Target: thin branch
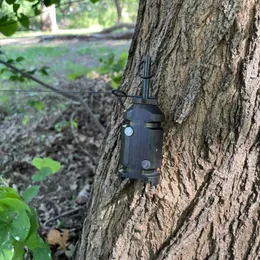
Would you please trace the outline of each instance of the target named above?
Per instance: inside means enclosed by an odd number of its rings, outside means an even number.
[[[76,132],[75,127],[73,125],[74,115],[75,117],[76,112],[74,112],[71,114],[70,121],[71,131],[74,138],[80,149],[91,159],[93,163],[95,163],[95,159],[93,155],[91,153],[84,149],[84,148],[81,144]]]
[[[79,206],[81,207],[78,207],[74,209],[68,211],[58,215],[59,216],[56,216],[48,220],[44,223],[44,227],[45,226],[49,223],[58,219],[62,217],[70,215],[78,211],[83,208],[83,206]]]
[[[111,27],[105,29],[100,32],[101,34],[104,33],[110,33],[114,31],[115,30],[125,28],[130,29],[134,29],[135,27],[135,23],[119,23]]]
[[[0,59],[0,63],[4,65],[12,70],[17,72],[24,76],[25,77],[30,79],[45,87],[46,88],[51,90],[69,99],[80,103],[83,107],[92,120],[96,125],[102,134],[105,135],[106,133],[106,131],[99,121],[93,113],[89,106],[84,101],[80,96],[74,95],[70,93],[61,91],[49,85],[33,76],[28,73],[23,71],[12,65],[7,62]]]

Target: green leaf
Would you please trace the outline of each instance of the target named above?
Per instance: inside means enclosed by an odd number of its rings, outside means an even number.
[[[19,200],[15,198],[3,198],[1,199],[0,200],[0,207],[5,208],[13,209],[19,211],[17,212],[22,212],[26,210],[28,210],[29,211],[30,209],[26,203],[25,203],[21,200]]]
[[[22,13],[21,13],[19,18],[18,16],[18,19],[21,25],[25,27],[25,28],[29,28],[30,22],[29,17],[28,17]]]
[[[38,226],[38,220],[37,213],[35,208],[30,207],[30,211],[27,212],[30,220],[31,227],[29,233],[28,238],[29,240],[29,236],[35,232],[38,234],[37,232]]]
[[[12,81],[16,82],[20,80],[18,79],[21,77],[14,75],[13,75],[9,77],[9,80]]]
[[[119,84],[117,82],[113,81],[111,82],[111,86],[113,89],[117,89],[119,86]]]
[[[50,260],[52,259],[50,250],[46,244],[45,247],[39,248],[39,247],[35,249],[32,250],[33,256],[34,259],[39,260]]]
[[[13,6],[13,10],[16,14],[19,8],[20,8],[20,4],[14,4]]]
[[[60,2],[60,0],[44,0],[44,5],[48,7],[49,6],[53,5],[54,4],[59,4]]]
[[[98,2],[100,0],[92,0],[90,1],[94,4]]]
[[[6,36],[10,36],[16,32],[18,27],[18,25],[17,21],[14,20],[9,18],[10,17],[6,16],[0,19],[0,33],[1,33]]]
[[[49,70],[49,67],[47,66],[42,67],[39,71],[40,73],[46,76],[48,76],[49,75],[47,71],[48,68]]]
[[[112,65],[114,63],[115,55],[114,53],[110,53],[108,56],[107,64],[108,63],[110,65]]]
[[[36,108],[36,109],[38,112],[42,110],[43,106],[43,103],[39,101],[35,100],[29,100],[28,103],[30,107],[35,108]]]
[[[9,243],[11,242],[7,240],[5,243],[0,246],[0,260],[11,260],[13,258],[14,252],[14,248],[12,244],[13,243]]]
[[[35,107],[38,112],[42,110],[43,106],[43,103],[39,101],[36,101],[35,106]]]
[[[29,236],[26,241],[26,244],[30,250],[31,250],[35,249],[39,247],[43,247],[45,246],[44,243],[41,238],[37,232],[37,230],[34,230]]]
[[[28,123],[29,119],[30,118],[24,118],[22,121],[22,125],[26,125]]]
[[[0,217],[1,221],[7,224],[10,224],[13,220],[14,218],[19,212],[15,210],[7,208],[3,209],[3,207],[0,212]],[[0,236],[1,238],[1,234]]]
[[[34,9],[34,15],[36,15],[36,16],[40,14],[41,13],[40,8],[39,10],[37,6],[35,6]]]
[[[34,166],[38,169],[40,170],[42,167],[43,163],[43,159],[38,157],[35,157],[32,162],[33,166]]]
[[[26,241],[26,245],[31,251],[32,249],[33,255],[35,260],[42,260],[40,259],[47,260],[51,260],[51,256],[50,251],[48,245],[45,244],[39,235],[37,231],[38,226],[37,219],[37,214],[35,209],[31,208],[31,211],[29,212],[29,216],[31,224],[31,228],[27,239]]]
[[[15,3],[16,0],[5,0],[7,4],[11,5]]]
[[[128,53],[126,52],[122,52],[121,56],[121,60],[125,62],[126,62],[128,57]]]
[[[40,172],[32,176],[32,180],[36,182],[37,181],[42,181],[46,179],[46,178],[52,174],[52,170],[48,167],[44,167],[39,171]]]
[[[29,234],[30,226],[30,220],[25,210],[22,212],[21,212],[15,216],[13,221],[11,224],[11,234],[16,241],[24,241],[28,235]]]
[[[77,122],[73,120],[72,122],[72,126],[75,128],[78,128],[78,123]]]
[[[14,60],[13,59],[9,59],[8,58],[7,63],[12,64],[14,63]]]
[[[21,200],[20,196],[17,193],[15,189],[8,187],[0,187],[0,199],[7,198],[14,198],[20,200]]]
[[[5,223],[1,221],[0,220],[0,248],[1,246],[1,245],[5,243],[5,241],[7,241],[9,239],[10,235],[10,228],[9,224]],[[1,216],[1,220],[2,220],[2,214]]]
[[[59,171],[60,167],[60,162],[54,160],[50,158],[46,157],[42,159],[38,157],[35,157],[32,162],[35,167],[40,170],[44,167],[49,168],[51,169],[52,173],[57,173],[55,172]]]
[[[22,197],[27,204],[33,199],[37,196],[38,192],[39,192],[40,186],[30,186],[22,193]]]
[[[21,56],[17,58],[16,57],[16,62],[20,62],[24,60],[25,58]]]
[[[24,255],[25,249],[24,251],[25,243],[26,242],[21,242],[15,241],[14,243],[13,241],[14,250],[14,254],[12,260],[21,260],[25,258],[23,257]]]

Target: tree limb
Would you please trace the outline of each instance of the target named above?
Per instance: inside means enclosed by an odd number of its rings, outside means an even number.
[[[114,31],[115,30],[125,28],[130,29],[134,29],[135,27],[135,23],[119,23],[111,27],[105,29],[100,32],[101,34],[106,33],[110,33]]]
[[[51,90],[69,99],[80,103],[83,107],[92,120],[96,125],[102,134],[105,135],[106,133],[106,131],[99,121],[93,113],[89,106],[84,101],[80,96],[75,95],[71,93],[65,92],[57,89],[49,85],[33,76],[28,73],[21,70],[9,63],[0,59],[0,63],[14,71],[18,72],[19,73],[25,77],[30,79],[45,87],[46,88]]]

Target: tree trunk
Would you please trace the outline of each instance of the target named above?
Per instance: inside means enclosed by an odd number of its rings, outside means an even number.
[[[216,259],[220,260],[235,259],[259,259],[260,253],[260,115],[260,6],[259,0],[189,0],[148,0],[140,2],[135,35],[130,48],[128,63],[122,83],[122,90],[134,94],[141,80],[137,75],[138,63],[148,52],[157,65],[152,94],[158,94],[160,106],[166,115],[163,154],[163,163],[161,169],[161,181],[157,188],[151,188],[141,182],[124,180],[121,184],[118,177],[120,138],[120,125],[122,121],[122,108],[116,104],[102,156],[96,174],[78,255],[79,260],[110,259],[167,259],[172,260]]]
[[[117,11],[117,24],[123,23],[122,22],[122,8],[120,4],[120,0],[115,0],[115,3]]]
[[[56,10],[55,5],[50,5],[52,6],[46,7],[43,3],[41,6],[41,30],[44,31],[51,31],[53,32],[58,30],[58,27],[56,19]]]

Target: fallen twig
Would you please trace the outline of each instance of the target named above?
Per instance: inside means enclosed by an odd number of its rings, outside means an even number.
[[[60,218],[63,217],[70,215],[78,211],[83,208],[85,207],[82,206],[80,206],[76,208],[65,212],[48,220],[44,223],[44,226],[47,226],[47,224]]]
[[[134,29],[135,27],[135,23],[120,23],[118,24],[117,24],[111,27],[105,29],[100,32],[101,34],[106,33],[110,33],[114,31],[115,30],[125,28],[130,29]]]

